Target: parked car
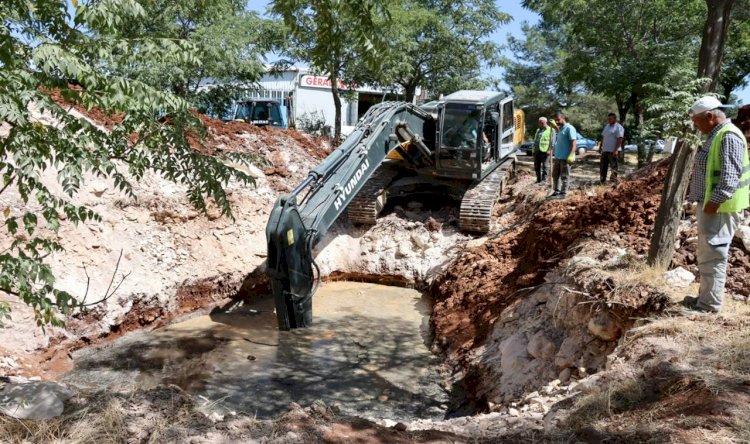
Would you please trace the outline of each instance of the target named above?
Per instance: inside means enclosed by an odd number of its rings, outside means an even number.
[[[656,143],[655,152],[660,153],[664,151],[665,144],[664,140],[659,139],[655,141],[651,140],[645,140],[645,147],[648,152],[652,144]],[[624,151],[629,152],[637,152],[638,147],[637,144],[628,144],[624,146]]]
[[[579,133],[576,134],[576,138],[577,154],[583,154],[588,151],[594,150],[597,146],[597,142],[591,139],[585,137]]]

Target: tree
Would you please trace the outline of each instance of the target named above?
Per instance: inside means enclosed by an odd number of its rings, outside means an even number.
[[[567,36],[567,56],[565,62],[565,73],[570,80],[582,82],[592,92],[610,97],[617,103],[620,120],[624,122],[628,114],[633,113],[635,130],[639,133],[644,121],[643,100],[645,96],[644,85],[648,83],[660,83],[672,67],[691,64],[695,48],[691,43],[691,37],[697,33],[701,22],[703,7],[700,0],[682,1],[678,9],[673,2],[662,0],[655,1],[625,0],[614,2],[607,0],[526,0],[524,4],[540,13],[547,24]],[[644,144],[639,142],[639,163],[645,159]]]
[[[385,86],[397,84],[404,88],[406,101],[412,101],[418,87],[425,88],[435,97],[462,89],[484,89],[489,83],[481,77],[482,68],[499,65],[500,46],[488,38],[502,25],[512,18],[507,14],[500,12],[493,0],[470,0],[459,2],[444,0],[391,0],[388,5],[390,22],[381,24],[382,29],[387,29],[389,48],[378,79]]]
[[[256,13],[245,11],[248,0],[138,0],[145,13],[142,17],[123,17],[114,26],[114,36],[123,40],[131,40],[146,37],[183,41],[192,44],[195,58],[186,58],[180,53],[163,52],[161,59],[155,59],[139,45],[122,46],[106,66],[115,73],[172,91],[176,95],[198,102],[217,102],[216,107],[227,106],[227,97],[232,97],[260,78],[264,70],[261,58],[280,36],[280,27],[275,21],[260,18]],[[208,83],[222,86],[217,88],[200,89]]]
[[[341,81],[346,79],[346,67],[361,62],[374,71],[382,68],[381,62],[384,51],[383,28],[377,26],[378,18],[387,15],[381,0],[274,0],[271,9],[274,13],[282,17],[291,41],[286,50],[294,59],[305,61],[329,77],[335,109],[334,140],[337,144],[341,134]]]
[[[683,204],[687,190],[694,157],[696,152],[696,145],[686,138],[678,141],[667,176],[651,239],[648,257],[648,264],[660,268],[667,268],[671,262],[682,213]],[[705,0],[708,10],[703,30],[701,45],[699,53],[698,79],[709,79],[699,91],[700,93],[713,92],[718,85],[731,12],[734,0]]]
[[[0,198],[5,193],[17,194],[25,205],[21,208],[0,208],[4,227],[7,231],[0,254],[0,291],[16,296],[34,309],[38,324],[62,324],[57,312],[65,313],[84,304],[82,295],[73,295],[56,288],[54,274],[44,258],[63,249],[54,234],[63,223],[78,224],[101,219],[92,209],[74,203],[74,199],[87,177],[93,176],[112,181],[116,189],[129,196],[134,196],[130,180],[140,180],[149,170],[186,186],[190,202],[205,213],[208,198],[212,198],[225,214],[231,216],[231,210],[223,186],[232,178],[252,185],[252,177],[224,165],[221,159],[205,156],[191,149],[187,139],[188,133],[201,134],[200,122],[189,111],[185,101],[141,81],[128,79],[102,70],[95,63],[114,59],[132,48],[140,63],[178,53],[190,63],[198,65],[193,46],[179,40],[142,38],[125,40],[116,37],[116,28],[124,20],[146,20],[146,12],[135,0],[99,0],[78,4],[71,24],[65,0],[5,0],[0,6],[0,126],[8,130],[0,135]],[[75,117],[49,96],[54,90],[70,102],[116,115],[119,122],[109,130],[103,130],[83,118]],[[50,113],[61,124],[45,126],[34,118],[32,109]],[[56,173],[57,184],[46,183],[41,173],[52,170]],[[164,111],[169,119],[156,119]],[[8,304],[0,310],[7,313]]]
[[[725,50],[720,79],[724,103],[729,103],[733,91],[746,87],[748,83],[748,76],[750,76],[750,40],[750,0],[740,0],[732,10]]]
[[[525,22],[522,26],[523,37],[508,36],[508,46],[514,57],[503,59],[502,64],[505,68],[505,78],[517,103],[521,104],[525,112],[527,128],[535,128],[539,117],[544,116],[551,118],[558,111],[564,110],[575,127],[584,134],[597,138],[602,126],[604,116],[614,110],[614,100],[587,92],[581,83],[569,80],[564,70],[566,56],[566,33],[551,32],[543,22],[533,27]]]

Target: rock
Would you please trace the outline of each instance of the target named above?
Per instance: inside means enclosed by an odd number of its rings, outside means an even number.
[[[543,398],[539,397],[534,397],[529,400],[529,403],[532,405],[544,405],[545,403]]]
[[[735,236],[741,240],[744,247],[746,251],[750,252],[750,226],[739,226],[736,232]]]
[[[393,427],[395,430],[400,431],[406,431],[407,429],[407,425],[401,422],[397,422]]]
[[[404,243],[399,243],[397,247],[397,249],[395,257],[399,259],[409,256],[411,252],[411,249]]]
[[[413,233],[411,237],[412,243],[419,249],[423,251],[427,249],[430,246],[426,239],[423,238],[421,234],[417,233]]]
[[[605,341],[613,341],[619,338],[621,334],[621,330],[619,327],[608,313],[603,311],[598,313],[593,317],[591,319],[588,324],[588,329],[591,334]]]
[[[430,231],[434,232],[438,232],[441,231],[442,227],[442,223],[439,222],[432,217],[429,217],[425,223],[425,227]]]
[[[575,357],[579,347],[577,341],[572,337],[568,337],[562,343],[558,352],[555,356],[555,363],[558,367],[563,368],[576,367],[576,359]]]
[[[523,371],[530,360],[527,350],[528,343],[524,332],[517,332],[506,339],[500,344],[501,360],[501,370],[504,375],[513,375]]]
[[[527,353],[537,359],[550,359],[554,357],[557,351],[557,349],[554,343],[546,337],[544,333],[540,331],[531,338],[527,347]]]
[[[599,261],[591,257],[583,256],[578,255],[571,258],[568,263],[569,266],[579,268],[594,268],[600,265]]]
[[[31,419],[36,420],[53,418],[62,414],[64,407],[63,402],[73,395],[66,387],[50,382],[35,381],[22,384],[7,384],[0,393],[0,413],[19,419]]]
[[[561,382],[563,384],[567,383],[570,379],[571,375],[572,372],[570,368],[564,368],[560,373],[558,377],[558,378]]]
[[[695,281],[695,276],[689,271],[681,267],[678,267],[674,269],[669,271],[664,274],[664,278],[667,283],[673,286],[680,288],[684,288],[688,287],[691,283]]]
[[[518,409],[512,407],[508,409],[508,414],[511,416],[516,417],[520,416],[520,413]]]
[[[555,410],[548,412],[543,418],[544,433],[551,434],[559,429],[567,412],[568,411],[562,410]]]
[[[466,245],[466,248],[476,248],[484,244],[488,239],[489,238],[485,236],[479,238],[470,240]]]

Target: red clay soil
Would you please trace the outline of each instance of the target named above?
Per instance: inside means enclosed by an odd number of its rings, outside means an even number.
[[[281,153],[286,151],[292,159],[299,159],[299,155],[318,160],[325,158],[329,153],[327,143],[320,137],[304,134],[293,129],[282,129],[270,127],[260,127],[241,121],[232,121],[226,122],[192,111],[193,115],[200,119],[206,131],[202,136],[188,131],[186,136],[192,148],[204,154],[211,156],[229,152],[238,152],[256,155],[265,161],[264,174],[269,177],[272,187],[278,191],[286,191],[290,190],[289,180],[284,180],[291,176]],[[105,128],[112,129],[123,121],[123,114],[109,114],[97,108],[88,109],[80,104],[65,101],[59,90],[45,91],[60,106],[73,109]],[[165,117],[163,121],[168,122],[169,118]]]
[[[460,360],[470,350],[482,343],[499,315],[523,290],[541,284],[547,271],[553,268],[563,259],[571,255],[570,248],[583,238],[593,238],[615,245],[626,246],[640,254],[646,252],[668,166],[668,158],[640,171],[637,178],[622,181],[614,190],[592,197],[579,196],[562,201],[548,201],[543,203],[530,222],[499,238],[491,240],[479,247],[464,251],[448,269],[433,283],[432,290],[436,302],[432,319],[436,340],[445,347],[448,354]]]

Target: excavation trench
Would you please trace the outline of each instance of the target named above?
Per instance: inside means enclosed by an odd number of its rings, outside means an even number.
[[[312,328],[278,332],[271,296],[261,296],[232,311],[218,311],[148,332],[134,332],[107,345],[78,352],[73,369],[63,379],[67,384],[89,392],[100,390],[127,392],[167,384],[177,385],[195,397],[200,410],[209,415],[213,413],[241,412],[261,418],[269,418],[287,410],[290,401],[307,406],[319,400],[330,406],[336,406],[342,413],[364,417],[405,421],[420,418],[443,418],[449,409],[450,395],[442,381],[440,359],[430,352],[429,318],[432,304],[426,295],[414,289],[373,284],[340,281],[323,283],[314,299],[315,324]]]

